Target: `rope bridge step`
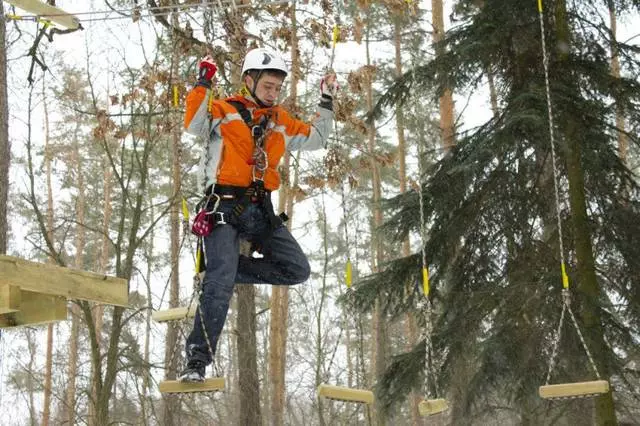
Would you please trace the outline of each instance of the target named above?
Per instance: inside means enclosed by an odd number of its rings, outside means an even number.
[[[421,416],[429,416],[433,415],[438,414],[447,410],[449,405],[445,399],[432,399],[430,400],[424,400],[419,403],[418,409]]]
[[[609,382],[605,380],[598,380],[596,381],[580,382],[561,384],[547,385],[539,387],[539,394],[541,398],[546,399],[564,398],[585,397],[595,396],[609,392]]]
[[[157,322],[165,322],[185,319],[186,318],[193,318],[197,309],[197,305],[193,304],[189,307],[181,307],[173,308],[165,310],[156,311],[152,313],[152,319]]]
[[[225,377],[216,377],[214,378],[208,378],[203,382],[182,382],[175,380],[159,382],[159,391],[164,394],[187,393],[191,393],[212,392],[224,390],[225,384]]]
[[[354,389],[346,387],[323,384],[320,384],[318,388],[318,395],[325,398],[342,401],[368,404],[372,404],[374,401],[374,395],[372,391],[360,389]]]

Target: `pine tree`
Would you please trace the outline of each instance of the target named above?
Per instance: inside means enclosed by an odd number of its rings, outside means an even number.
[[[425,246],[432,271],[433,299],[443,307],[435,325],[434,345],[445,361],[438,380],[445,387],[457,376],[456,359],[471,353],[476,372],[467,387],[463,412],[468,419],[478,412],[475,407],[486,407],[483,417],[498,413],[490,407],[506,404],[514,409],[522,423],[538,423],[549,414],[576,419],[585,418],[574,409],[564,413],[560,404],[547,409],[536,396],[536,387],[544,382],[550,348],[560,312],[559,234],[554,222],[553,181],[545,178],[551,160],[544,75],[537,10],[532,2],[488,1],[480,9],[475,1],[457,1],[454,10],[459,24],[444,35],[445,54],[407,72],[389,91],[378,107],[409,101],[412,93],[438,88],[470,89],[491,65],[501,106],[499,113],[481,126],[461,135],[458,145],[434,164],[421,182],[427,203],[424,212],[430,235]],[[637,247],[629,243],[640,236],[638,186],[616,151],[615,106],[604,101],[609,98],[624,106],[630,122],[637,122],[640,87],[635,78],[611,76],[607,48],[613,44],[618,49],[623,69],[635,70],[639,64],[630,46],[610,39],[608,29],[589,15],[597,5],[583,3],[568,5],[561,1],[546,2],[544,17],[550,57],[550,79],[560,178],[563,235],[572,286],[573,304],[601,375],[617,383],[623,358],[636,344],[631,332],[638,319]],[[351,303],[364,310],[372,309],[374,296],[386,301],[384,308],[393,313],[413,310],[419,294],[401,295],[399,283],[412,283],[419,279],[419,256],[413,255],[390,263],[385,270],[362,281]],[[388,406],[399,401],[405,392],[422,379],[411,372],[419,371],[424,352],[424,341],[407,354],[397,356],[386,374],[383,394]],[[590,367],[576,335],[566,326],[558,360],[553,381],[579,381],[591,377]],[[399,239],[419,229],[418,194],[408,193],[389,201],[391,217],[383,227],[389,236]],[[612,424],[616,421],[610,394],[594,401],[597,424]],[[618,1],[616,10],[637,10],[637,6]],[[622,301],[621,309],[613,309],[615,299]],[[620,187],[630,187],[628,194],[620,195]]]

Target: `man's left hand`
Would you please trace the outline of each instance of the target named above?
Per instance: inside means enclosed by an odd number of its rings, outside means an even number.
[[[334,98],[337,93],[339,89],[339,86],[337,82],[337,77],[335,72],[331,71],[324,76],[321,81],[320,86],[320,90],[322,95],[326,95],[332,98]]]

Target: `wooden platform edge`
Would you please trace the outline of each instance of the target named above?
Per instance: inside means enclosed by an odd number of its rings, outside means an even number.
[[[577,382],[539,386],[539,396],[544,399],[555,398],[567,398],[601,394],[607,393],[610,389],[609,382],[605,380],[595,380],[597,381]]]
[[[418,409],[421,416],[428,416],[438,414],[447,410],[449,405],[445,399],[432,399],[430,400],[424,400],[419,403]]]
[[[162,393],[183,393],[206,392],[222,391],[225,387],[225,377],[217,377],[213,378],[208,378],[202,383],[194,382],[184,383],[176,380],[166,381],[159,382],[159,391]]]
[[[70,14],[59,8],[48,4],[43,1],[33,0],[6,0],[6,2],[35,15],[37,15],[43,19],[49,20],[66,28],[73,30],[79,28],[80,23],[77,17],[71,14]]]
[[[352,402],[371,404],[374,402],[374,395],[372,391],[363,389],[356,389],[340,386],[321,384],[318,387],[318,396],[329,399]]]
[[[0,283],[0,315],[14,312],[19,311],[20,307],[21,299],[21,291],[19,287],[5,283]]]
[[[64,297],[47,295],[29,291],[21,290],[20,310],[13,312],[0,315],[0,328],[8,328],[21,326],[45,324],[59,321],[63,321],[67,319],[67,301]]]
[[[78,299],[118,306],[128,307],[128,283],[125,279],[68,268],[34,262],[10,256],[0,255],[0,282],[19,287],[23,290],[64,297],[71,299]]]

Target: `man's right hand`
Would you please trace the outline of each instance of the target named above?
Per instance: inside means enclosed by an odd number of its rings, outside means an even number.
[[[214,76],[217,71],[217,67],[214,62],[213,58],[209,54],[201,59],[199,66],[199,70],[198,79],[204,82],[210,83]]]

